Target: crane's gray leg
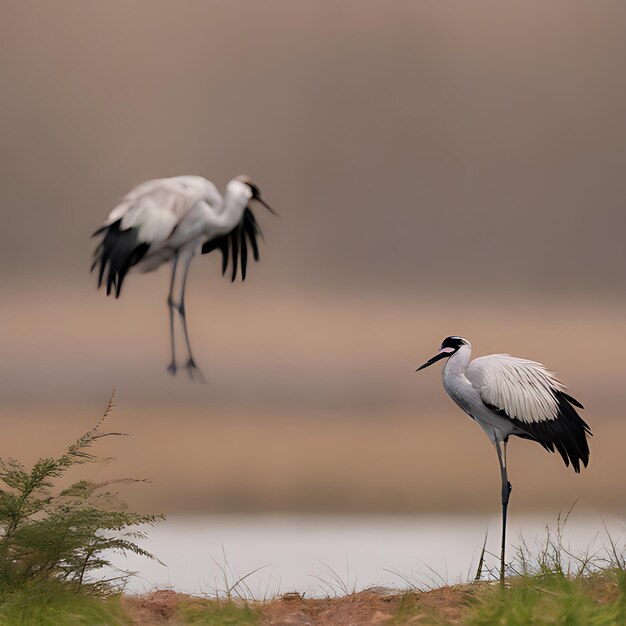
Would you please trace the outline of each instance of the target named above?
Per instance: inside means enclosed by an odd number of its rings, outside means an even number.
[[[182,283],[178,308],[181,318],[184,336],[188,353],[188,360],[186,366],[191,379],[196,379],[200,382],[206,382],[202,373],[197,366],[193,357],[187,328],[185,304],[185,291],[189,268],[195,252],[192,250],[186,260],[183,272]]]
[[[499,442],[494,433],[494,443],[498,456],[500,466],[502,486],[501,487],[502,515],[502,536],[500,562],[500,582],[504,585],[505,565],[506,526],[507,522],[507,509],[512,486],[508,480],[506,466],[506,447],[508,438],[502,442],[504,452],[501,451]]]
[[[167,368],[167,370],[170,374],[175,375],[177,368],[175,356],[174,316],[174,309],[176,305],[173,299],[173,293],[175,282],[176,273],[178,261],[178,253],[173,259],[171,279],[167,302],[169,313],[171,348],[171,361]]]

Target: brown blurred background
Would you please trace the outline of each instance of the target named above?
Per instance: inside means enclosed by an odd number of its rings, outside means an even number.
[[[566,509],[579,497],[579,507],[608,512],[623,511],[626,474],[623,365],[626,163],[626,5],[620,2],[414,2],[249,0],[64,2],[3,0],[0,5],[0,278],[1,284],[0,455],[27,459],[60,452],[64,444],[90,426],[115,387],[118,406],[108,426],[132,435],[101,446],[119,461],[93,470],[96,476],[151,476],[154,484],[127,492],[132,505],[157,511],[231,511],[462,512],[498,507],[496,457],[483,433],[446,398],[437,368],[413,373],[448,334],[462,334],[472,341],[476,355],[505,351],[542,361],[557,371],[582,403],[594,434],[590,469],[578,477],[535,444],[516,440],[509,450],[517,510]],[[250,270],[247,283],[232,285],[220,277],[218,255],[193,262],[188,304],[190,331],[207,386],[167,376],[166,271],[130,277],[119,302],[98,293],[88,270],[94,242],[88,238],[122,194],[144,179],[186,173],[205,175],[221,187],[236,174],[251,174],[284,220],[257,211],[265,236],[261,262]]]

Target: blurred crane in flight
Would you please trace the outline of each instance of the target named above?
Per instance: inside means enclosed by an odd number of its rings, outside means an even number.
[[[437,354],[421,366],[416,371],[426,368],[441,359],[449,359],[443,369],[443,385],[448,394],[460,408],[472,417],[484,431],[496,448],[501,473],[502,535],[500,562],[500,580],[504,582],[507,509],[512,487],[507,477],[506,446],[511,435],[538,442],[550,452],[558,451],[567,467],[571,464],[576,473],[580,473],[580,462],[586,467],[589,459],[587,435],[591,435],[590,428],[578,414],[575,407],[584,408],[578,401],[566,393],[566,387],[539,363],[502,354],[496,354],[478,358],[470,362],[471,344],[463,337],[451,336],[444,340]]]
[[[91,269],[98,267],[98,287],[105,283],[107,295],[114,293],[118,298],[127,273],[133,266],[142,272],[151,272],[164,263],[172,263],[172,272],[167,302],[169,310],[171,353],[171,361],[167,369],[173,376],[177,370],[174,329],[175,309],[179,313],[187,349],[188,358],[185,366],[191,378],[203,379],[192,354],[186,322],[185,291],[189,265],[198,249],[204,254],[219,248],[222,254],[222,275],[231,264],[231,281],[235,280],[240,265],[242,281],[246,278],[249,243],[255,262],[259,259],[257,239],[261,232],[250,206],[252,200],[258,201],[272,213],[277,214],[262,198],[258,187],[248,176],[238,176],[227,184],[224,195],[220,194],[213,182],[199,176],[178,176],[148,181],[131,190],[110,213],[104,224],[92,236],[102,235]],[[177,299],[174,294],[177,277],[181,283]]]

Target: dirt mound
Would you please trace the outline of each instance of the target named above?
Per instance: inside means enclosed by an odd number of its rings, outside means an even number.
[[[164,624],[172,626],[177,623],[176,616],[180,605],[189,600],[189,596],[169,590],[161,590],[150,594],[141,596],[123,596],[122,603],[124,608],[133,621],[133,624],[137,626],[150,626]]]
[[[318,599],[307,599],[297,594],[287,594],[268,603],[263,609],[264,623],[270,626],[324,626],[332,624],[334,626],[359,626],[383,624],[389,620],[394,614],[398,603],[398,596],[388,594],[379,590],[370,590],[343,597]]]
[[[438,589],[426,592],[409,592],[399,593],[384,589],[373,589],[335,598],[307,598],[298,593],[288,593],[264,603],[253,603],[256,618],[254,622],[264,626],[375,626],[391,623],[414,624],[423,623],[424,619],[439,617],[446,623],[461,623],[474,588],[465,585]],[[143,596],[123,598],[124,607],[137,626],[167,625],[176,626],[183,623],[180,619],[180,611],[192,607],[198,610],[211,610],[224,602],[213,600],[205,600],[166,590]]]

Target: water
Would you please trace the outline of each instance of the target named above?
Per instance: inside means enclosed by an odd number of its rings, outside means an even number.
[[[483,516],[410,517],[354,516],[250,516],[193,517],[175,516],[149,530],[149,537],[140,545],[160,558],[164,565],[134,555],[113,557],[116,566],[137,572],[127,588],[132,592],[146,592],[155,589],[171,588],[184,592],[206,594],[222,593],[242,576],[255,571],[236,590],[249,597],[262,598],[294,590],[313,596],[340,594],[373,586],[397,588],[436,586],[473,579],[486,530],[488,534],[487,549],[496,555],[499,549],[499,519]],[[615,518],[608,520],[598,515],[572,515],[565,527],[565,542],[574,554],[607,545],[604,523],[614,539],[623,538],[625,523]],[[510,544],[519,546],[521,534],[530,547],[545,535],[546,522],[555,528],[556,520],[543,517],[511,517],[509,529]],[[490,556],[490,565],[497,567],[497,559]]]

